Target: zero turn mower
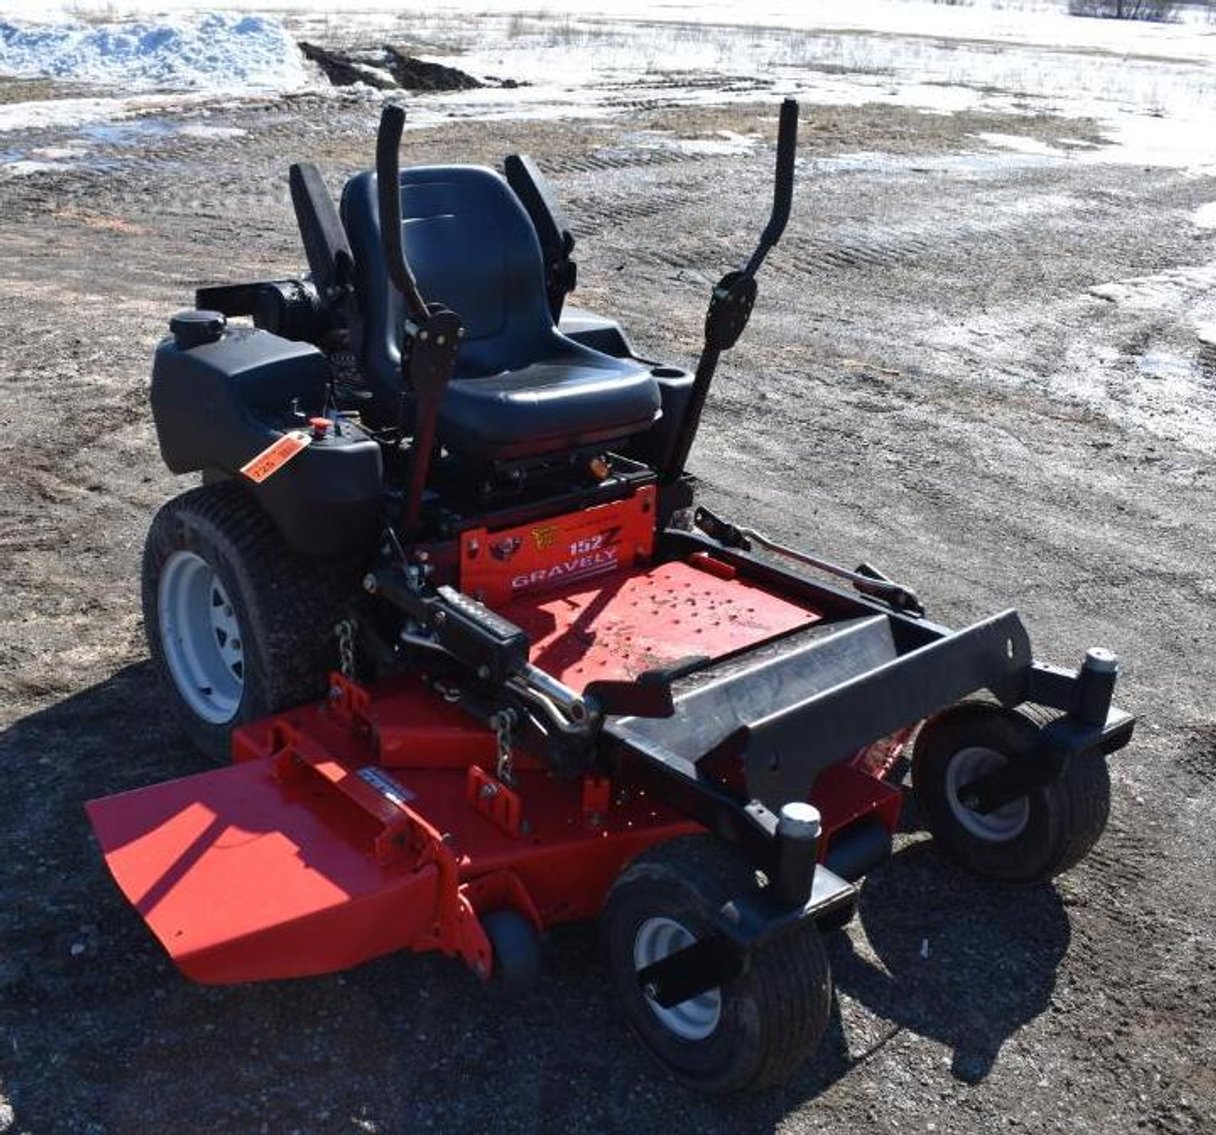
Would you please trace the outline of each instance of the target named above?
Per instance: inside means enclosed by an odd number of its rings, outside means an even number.
[[[480,977],[524,988],[539,979],[541,935],[554,924],[599,917],[622,1011],[647,1048],[685,1084],[715,1092],[779,1083],[815,1048],[829,1017],[832,989],[821,932],[849,920],[860,878],[887,858],[902,806],[894,774],[908,759],[919,811],[942,849],[983,876],[1022,883],[1048,879],[1078,862],[1102,833],[1110,799],[1105,755],[1128,743],[1134,719],[1111,705],[1117,663],[1109,651],[1090,649],[1077,671],[1039,664],[1014,610],[955,631],[927,619],[915,593],[866,564],[848,571],[697,506],[685,467],[719,357],[743,332],[757,295],[756,274],[785,227],[792,196],[798,106],[781,107],[773,213],[751,258],[713,287],[696,371],[639,358],[617,322],[566,306],[576,278],[571,231],[534,163],[512,154],[502,174],[472,165],[397,167],[403,112],[383,110],[374,170],[351,178],[336,210],[315,165],[293,165],[289,183],[310,271],[304,278],[202,288],[156,351],[150,396],[163,458],[175,474],[202,472],[202,484],[165,504],[152,524],[144,558],[143,605],[151,656],[190,738],[228,766],[88,804],[110,872],[177,965],[196,982],[232,983],[328,973],[403,948],[458,956]]]

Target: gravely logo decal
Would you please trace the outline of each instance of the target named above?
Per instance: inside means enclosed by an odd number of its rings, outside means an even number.
[[[531,533],[537,550],[542,551],[549,550],[554,544],[560,528],[555,525],[546,525],[531,529]]]
[[[512,580],[511,585],[514,591],[545,583],[571,580],[596,574],[616,567],[618,563],[618,547],[607,547],[586,554],[574,556],[564,561],[517,575]]]

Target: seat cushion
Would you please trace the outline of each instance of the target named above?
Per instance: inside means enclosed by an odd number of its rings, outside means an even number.
[[[554,332],[546,358],[525,367],[486,377],[453,380],[445,394],[438,428],[441,440],[448,448],[476,460],[489,461],[531,456],[566,448],[616,440],[649,428],[660,412],[659,388],[648,367],[631,360],[621,360],[586,348]]]
[[[564,337],[553,324],[546,294],[540,247],[531,221],[503,177],[490,170],[472,166],[413,167],[401,172],[402,244],[424,298],[449,305],[463,320],[465,332],[441,413],[438,435],[448,449],[478,462],[523,457],[623,438],[648,428],[659,415],[661,392],[647,365],[606,355]],[[385,423],[410,423],[413,400],[403,388],[400,360],[404,302],[389,281],[382,250],[375,174],[365,173],[352,177],[342,196],[342,217],[355,255],[358,314],[351,327],[363,374],[374,397],[374,416]]]

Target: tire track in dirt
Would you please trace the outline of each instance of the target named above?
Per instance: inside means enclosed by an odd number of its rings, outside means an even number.
[[[657,146],[644,148],[628,149],[548,157],[538,164],[546,175],[591,174],[651,167],[660,168],[668,165],[704,162],[713,156],[682,151],[674,147]]]
[[[959,256],[970,256],[978,250],[987,258],[1002,259],[1026,244],[1023,233],[1030,223],[1013,216],[1002,217],[998,215],[982,221],[974,220],[945,227],[935,224],[888,226],[840,226],[829,237],[796,232],[786,243],[783,256],[773,256],[773,267],[810,275],[818,275],[837,268],[911,267],[927,261],[958,262]]]
[[[594,238],[607,229],[673,214],[686,205],[686,200],[675,196],[658,194],[653,196],[634,196],[615,200],[602,195],[597,199],[582,199],[571,195],[568,213],[575,222],[575,229],[580,239]]]
[[[695,94],[705,92],[730,96],[750,96],[762,99],[770,97],[774,84],[774,80],[752,75],[727,76],[712,74],[666,71],[661,74],[648,76],[642,87],[648,94],[638,96],[638,84],[605,84],[600,88],[605,92],[607,105],[614,110],[641,113],[671,110],[674,95],[677,102],[696,102]]]

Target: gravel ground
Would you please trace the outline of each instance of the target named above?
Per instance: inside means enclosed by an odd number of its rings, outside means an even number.
[[[1097,851],[1055,885],[1024,891],[981,884],[948,865],[916,831],[864,885],[859,919],[829,941],[838,994],[825,1046],[783,1090],[742,1100],[705,1100],[684,1092],[648,1061],[617,1014],[590,928],[557,934],[544,993],[516,1005],[491,999],[457,963],[434,957],[392,957],[331,978],[250,987],[197,988],[176,974],[107,878],[83,816],[82,801],[203,767],[165,717],[143,648],[136,564],[154,507],[182,488],[161,466],[146,404],[147,359],[165,321],[199,283],[290,274],[301,262],[284,180],[288,160],[319,159],[332,184],[370,159],[376,108],[358,99],[304,99],[213,107],[205,118],[140,121],[90,141],[90,166],[0,180],[0,577],[7,597],[0,655],[0,1132],[656,1131],[1216,1131],[1211,820],[1216,797],[1216,718],[1210,702],[1216,429],[1210,404],[1216,377],[1201,367],[1190,319],[1216,239],[1186,221],[1216,190],[1216,175],[1083,161],[1051,161],[984,146],[979,131],[1094,142],[1092,122],[925,114],[885,106],[809,110],[794,218],[764,273],[756,318],[721,373],[692,463],[711,506],[846,562],[869,559],[917,586],[935,618],[959,624],[1017,604],[1042,658],[1073,664],[1087,645],[1107,644],[1126,660],[1121,700],[1144,717],[1133,746],[1113,759],[1114,815]],[[406,161],[497,160],[510,149],[530,150],[552,177],[580,236],[580,303],[618,314],[644,350],[685,363],[695,356],[708,284],[752,247],[770,178],[768,146],[741,155],[670,143],[730,131],[772,141],[776,108],[744,104],[675,111],[654,104],[572,124],[458,122],[407,134]],[[9,141],[31,147],[59,144],[63,136],[35,131]]]

